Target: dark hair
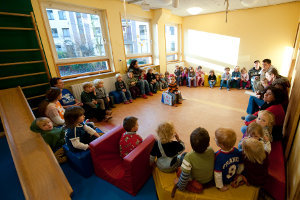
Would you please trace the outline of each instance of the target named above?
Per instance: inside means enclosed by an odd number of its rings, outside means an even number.
[[[83,108],[79,106],[71,106],[66,109],[64,114],[65,124],[67,128],[74,128],[76,125],[77,121],[80,116],[84,115],[84,111],[85,112]]]
[[[129,69],[131,68],[135,68],[134,67],[137,61],[135,58],[134,60],[132,60],[130,64]]]
[[[138,119],[136,117],[130,116],[125,118],[124,117],[123,124],[123,128],[128,132],[130,132],[132,129],[136,124]]]
[[[271,64],[271,60],[269,59],[265,59],[261,62],[264,62],[270,64]]]
[[[276,77],[279,78],[277,77],[281,77],[280,76],[277,69],[276,68],[272,68],[266,73],[272,74]]]
[[[274,102],[274,104],[281,104],[284,100],[285,96],[284,94],[284,90],[280,88],[272,86],[268,86],[270,87],[267,87],[265,91],[270,90],[271,90],[272,93],[275,99]]]
[[[261,62],[259,60],[255,60],[254,63],[260,62],[259,63]]]
[[[230,67],[225,67],[225,71],[228,70],[230,70]]]
[[[198,127],[191,133],[190,138],[190,142],[193,150],[198,153],[202,153],[205,152],[209,145],[210,139],[209,135],[207,130],[201,127]]]
[[[61,89],[60,89],[56,87],[51,87],[46,93],[46,99],[41,102],[38,108],[38,112],[40,116],[44,117],[46,116],[45,113],[47,107],[49,103],[57,99],[57,98],[61,93]]]
[[[57,81],[62,79],[59,77],[53,77],[55,78],[51,78],[50,81],[50,85],[51,87],[55,87],[55,85],[59,82]]]

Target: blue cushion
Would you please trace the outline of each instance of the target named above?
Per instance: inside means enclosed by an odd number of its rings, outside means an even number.
[[[70,151],[68,146],[65,144],[63,147],[65,151],[67,158],[68,156],[68,161],[71,167],[84,177],[88,177],[92,175],[94,171],[94,170],[91,157],[90,152],[89,150],[84,151],[74,152]]]
[[[114,102],[115,104],[119,104],[123,102],[122,97],[120,93],[116,91],[113,91],[109,93],[109,96],[113,96],[114,98]]]

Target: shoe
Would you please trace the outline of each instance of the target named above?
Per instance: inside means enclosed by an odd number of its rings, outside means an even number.
[[[150,92],[146,95],[153,96],[153,94],[154,93]]]
[[[240,87],[240,90],[244,88]]]
[[[245,120],[245,116],[242,116],[241,119],[244,120]]]
[[[149,99],[148,98],[145,94],[141,96],[145,99]]]
[[[221,90],[222,88],[223,87],[218,88]]]
[[[110,110],[106,110],[106,114],[108,115],[112,115],[112,111]]]
[[[175,104],[171,106],[175,107],[179,107]]]
[[[125,101],[124,104],[129,104],[129,102],[127,101]]]
[[[114,105],[109,106],[112,108],[116,108],[116,106]]]
[[[227,87],[227,91],[230,91],[229,87],[228,89]]]
[[[131,98],[129,101],[131,104],[133,102]]]
[[[107,122],[113,117],[111,116],[110,116],[106,115],[103,121],[106,122]]]
[[[182,101],[179,101],[178,104],[182,104]]]

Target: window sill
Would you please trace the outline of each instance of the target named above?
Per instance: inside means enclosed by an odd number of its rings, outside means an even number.
[[[185,61],[175,60],[173,61],[168,61],[167,64],[171,64],[184,62]]]
[[[68,83],[74,81],[82,80],[92,78],[100,78],[111,77],[117,74],[118,73],[120,72],[108,72],[106,73],[97,74],[82,76],[73,78],[65,79],[63,81],[64,83]]]

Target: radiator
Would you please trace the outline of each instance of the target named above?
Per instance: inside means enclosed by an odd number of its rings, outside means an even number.
[[[171,74],[173,74],[177,65],[184,67],[185,67],[183,60],[182,62],[170,63],[167,64],[167,71]]]
[[[115,76],[107,78],[101,80],[105,81],[104,82],[104,87],[106,91],[107,95],[110,92],[115,90],[115,84],[116,80]],[[71,85],[71,87],[73,94],[75,97],[77,99],[81,101],[81,94],[83,90],[82,83],[77,84]],[[123,79],[123,80],[126,84],[127,77],[126,73],[125,75],[122,75]],[[93,81],[90,82],[93,84]]]

